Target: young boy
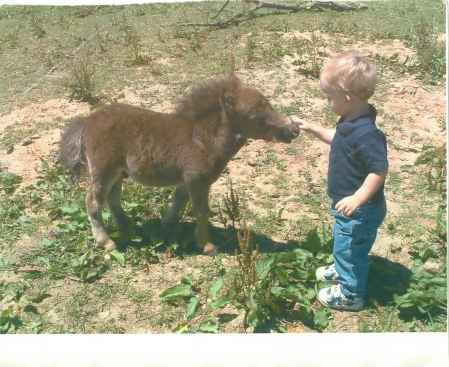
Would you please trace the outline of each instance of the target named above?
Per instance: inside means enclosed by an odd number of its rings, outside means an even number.
[[[384,195],[384,183],[388,169],[386,138],[383,132],[376,127],[375,122],[377,110],[367,101],[375,92],[376,78],[376,70],[363,55],[353,50],[339,55],[324,65],[320,75],[320,88],[327,97],[330,109],[340,118],[335,129],[328,129],[312,124],[295,116],[292,117],[301,130],[312,134],[324,142],[331,145],[328,174],[328,194],[332,200],[331,208],[335,219],[333,232],[334,242],[334,265],[318,268],[316,272],[317,279],[338,284],[321,290],[318,295],[318,300],[324,305],[334,309],[358,311],[365,307],[364,299],[369,266],[368,255],[375,241],[378,229],[386,215],[386,203]]]

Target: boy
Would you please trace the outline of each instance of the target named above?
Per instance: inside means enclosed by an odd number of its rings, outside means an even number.
[[[376,78],[376,70],[363,55],[352,49],[332,59],[323,66],[320,76],[320,88],[327,97],[330,109],[340,117],[336,129],[328,129],[312,124],[295,116],[292,117],[301,130],[310,133],[331,146],[328,175],[328,194],[332,200],[332,210],[334,217],[333,244],[334,265],[318,268],[316,272],[317,279],[338,284],[321,290],[318,295],[318,300],[324,305],[334,309],[358,311],[365,307],[364,299],[369,266],[368,255],[374,243],[378,229],[386,215],[386,203],[384,195],[384,183],[388,170],[386,138],[383,132],[376,127],[375,122],[377,110],[367,101],[375,92]]]

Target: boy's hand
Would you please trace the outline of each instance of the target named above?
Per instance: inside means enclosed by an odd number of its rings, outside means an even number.
[[[298,117],[294,115],[292,116],[290,116],[290,118],[292,122],[297,124],[300,129],[305,131],[306,132],[312,132],[313,128],[314,125],[313,125],[309,123],[305,120],[301,119]]]
[[[335,208],[339,214],[343,213],[346,217],[348,217],[352,216],[363,203],[359,198],[354,195],[352,195],[344,198],[337,203],[335,207]]]

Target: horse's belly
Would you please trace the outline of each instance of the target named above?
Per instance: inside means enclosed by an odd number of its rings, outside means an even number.
[[[131,178],[141,185],[146,186],[153,186],[157,187],[168,186],[177,186],[183,183],[183,180],[181,174],[175,170],[160,171],[154,170],[156,171],[134,172],[128,172]]]

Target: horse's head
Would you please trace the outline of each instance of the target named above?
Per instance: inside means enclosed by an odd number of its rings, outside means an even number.
[[[282,115],[273,108],[266,97],[258,90],[250,87],[244,86],[239,78],[235,75],[231,74],[226,85],[223,89],[221,95],[221,103],[229,119],[235,126],[239,133],[243,135],[245,138],[260,139],[268,141],[280,141],[285,143],[289,143],[299,135],[299,129],[297,125],[287,117]]]

